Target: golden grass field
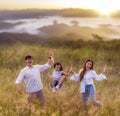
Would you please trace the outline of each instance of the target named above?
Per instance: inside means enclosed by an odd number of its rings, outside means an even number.
[[[54,44],[50,45],[46,45],[34,44],[35,45],[28,44],[18,43],[11,45],[0,45],[0,116],[120,116],[120,50],[120,41],[118,40],[106,43],[104,42],[101,43],[99,42],[87,42],[83,44],[85,45],[74,47],[74,43],[63,45],[65,46],[60,45],[56,47]],[[34,64],[42,64],[46,63],[49,50],[53,50],[54,54],[55,61],[60,61],[63,65],[65,71],[69,70],[72,65],[74,71],[78,72],[80,68],[82,68],[84,61],[88,58],[92,58],[94,61],[94,68],[98,74],[102,71],[105,64],[109,67],[106,73],[107,80],[100,82],[95,81],[96,91],[96,96],[98,100],[102,101],[103,105],[102,107],[96,107],[91,105],[90,102],[87,102],[87,109],[86,111],[82,108],[81,97],[79,90],[79,82],[70,81],[69,76],[65,83],[63,88],[55,93],[52,93],[48,85],[49,81],[49,75],[51,75],[53,69],[46,71],[42,74],[42,80],[44,88],[44,92],[46,99],[46,104],[44,108],[39,108],[37,100],[31,111],[28,109],[26,101],[26,94],[24,93],[21,95],[18,94],[15,84],[15,81],[20,70],[25,66],[24,57],[27,53],[33,55],[34,59]],[[23,82],[21,85],[25,91],[25,89]]]

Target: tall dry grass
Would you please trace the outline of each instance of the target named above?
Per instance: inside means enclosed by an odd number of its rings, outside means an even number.
[[[65,47],[61,46],[59,47],[47,45],[45,46],[39,45],[33,45],[21,44],[20,43],[10,46],[6,45],[0,46],[0,116],[120,116],[120,81],[119,77],[120,75],[120,54],[115,45],[103,43],[104,44],[92,43],[86,43],[85,45],[78,47],[73,47],[73,49],[71,44]],[[92,58],[95,63],[95,70],[99,73],[101,72],[104,65],[107,64],[108,66],[108,71],[106,72],[107,80],[100,82],[95,81],[96,90],[96,96],[98,100],[102,101],[103,105],[102,107],[96,107],[91,105],[89,101],[87,104],[87,109],[86,111],[82,108],[81,97],[79,90],[79,82],[74,82],[69,80],[69,76],[64,84],[64,88],[60,90],[53,94],[48,85],[49,81],[49,76],[52,72],[52,70],[46,71],[42,74],[42,79],[44,87],[44,91],[46,98],[46,106],[40,110],[37,100],[35,105],[33,106],[32,110],[28,109],[26,101],[26,94],[19,95],[15,86],[15,81],[18,74],[21,68],[25,67],[24,57],[27,53],[33,55],[35,64],[44,64],[47,60],[47,52],[52,49],[54,51],[55,57],[55,61],[60,61],[63,65],[65,72],[72,66],[77,73],[81,67],[82,68],[84,61],[88,58]],[[23,82],[21,86],[25,89]],[[115,44],[119,43],[112,43]]]

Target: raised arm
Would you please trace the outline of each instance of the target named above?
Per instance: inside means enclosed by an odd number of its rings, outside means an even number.
[[[96,80],[101,81],[107,79],[105,75],[103,74],[106,72],[107,68],[106,64],[103,69],[103,73],[102,73],[98,75],[94,70],[93,73],[93,78]]]
[[[41,73],[42,71],[50,69],[52,66],[53,68],[54,62],[53,52],[51,50],[48,55],[48,59],[47,63],[43,65],[39,65],[39,69]]]
[[[49,60],[48,58],[48,64],[51,65],[52,68],[54,64],[54,60],[53,53],[51,50],[48,55]]]
[[[105,75],[102,73],[98,75],[94,70],[93,73],[93,78],[96,80],[101,81],[107,79]]]

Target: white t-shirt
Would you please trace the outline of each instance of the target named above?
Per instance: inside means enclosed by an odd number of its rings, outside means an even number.
[[[53,77],[55,81],[59,81],[62,76],[63,71],[58,71],[54,70],[52,76],[53,74]]]
[[[45,70],[50,69],[51,66],[49,64],[45,64],[43,65],[33,65],[33,67],[31,68],[27,66],[21,70],[18,77],[17,76],[16,84],[20,84],[22,80],[24,80],[26,87],[26,92],[29,93],[33,93],[43,89],[43,87],[41,79],[40,72],[44,71]]]

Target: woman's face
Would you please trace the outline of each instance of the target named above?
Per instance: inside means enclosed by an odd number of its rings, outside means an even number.
[[[60,71],[61,67],[60,65],[56,65],[55,68],[56,71]]]
[[[86,64],[86,70],[92,69],[91,68],[92,66],[92,62],[90,61],[89,60]]]

